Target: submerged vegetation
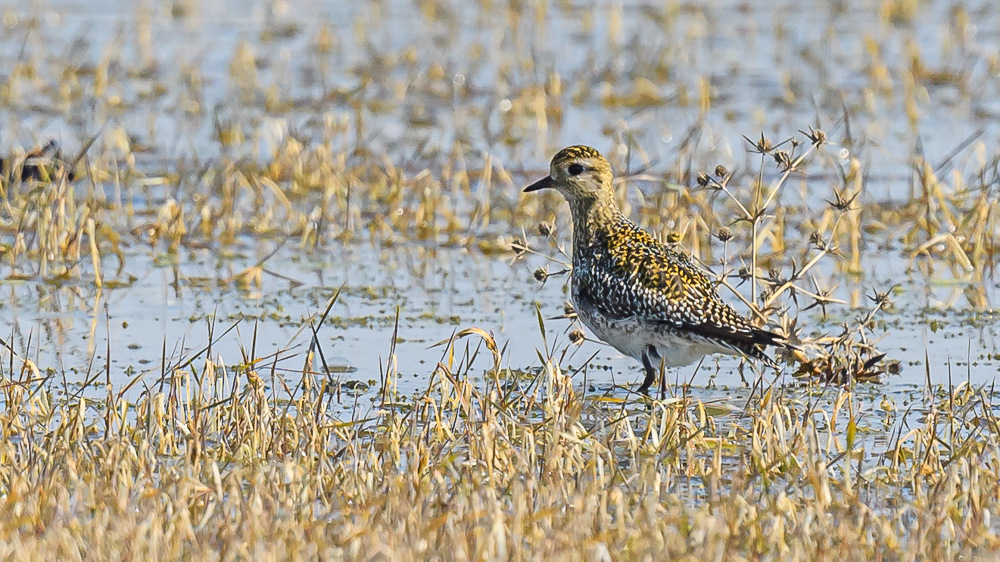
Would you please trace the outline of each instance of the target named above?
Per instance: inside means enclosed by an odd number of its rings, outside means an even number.
[[[98,4],[93,10],[118,16],[113,26],[33,2],[0,7],[0,286],[0,540],[1,558],[211,558],[492,559],[514,558],[883,559],[988,557],[1000,551],[1000,526],[991,519],[1000,499],[1000,428],[990,383],[1000,362],[994,331],[1000,174],[996,119],[1000,109],[1000,17],[990,2],[837,2],[800,13],[770,5],[628,2],[599,3],[595,11],[569,3],[389,1],[323,8],[265,1],[237,23],[246,8],[177,1],[165,6]],[[713,273],[724,297],[757,321],[779,329],[799,347],[775,374],[722,358],[677,371],[667,393],[652,401],[628,392],[638,372],[582,332],[565,300],[569,226],[558,196],[520,197],[520,187],[541,171],[555,146],[592,143],[612,160],[623,211],[666,242],[677,243]]]

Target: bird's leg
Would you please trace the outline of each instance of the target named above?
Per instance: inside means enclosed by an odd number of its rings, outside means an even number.
[[[662,375],[660,378],[660,399],[663,400],[666,398],[667,390],[667,386],[666,373],[664,367],[664,359],[661,358],[660,365],[660,372]]]
[[[641,357],[645,372],[645,378],[639,390],[640,393],[644,394],[648,394],[648,390],[655,380],[657,371],[652,364],[650,358],[650,353],[655,351],[651,345],[646,348]]]

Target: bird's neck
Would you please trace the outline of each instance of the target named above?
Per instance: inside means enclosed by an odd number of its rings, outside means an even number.
[[[573,250],[574,258],[582,251],[593,245],[597,238],[607,233],[622,216],[621,212],[610,191],[591,198],[583,198],[570,202],[573,224]]]

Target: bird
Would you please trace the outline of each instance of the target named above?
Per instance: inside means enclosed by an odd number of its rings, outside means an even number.
[[[623,214],[615,200],[611,164],[595,148],[575,144],[562,149],[551,159],[549,175],[524,188],[525,193],[551,188],[562,194],[570,207],[572,222],[571,298],[578,317],[593,334],[625,355],[642,362],[645,374],[639,393],[647,394],[660,367],[680,367],[717,353],[740,356],[777,366],[764,350],[769,347],[789,347],[787,340],[780,335],[755,325],[724,301],[707,275],[685,254],[659,241]]]

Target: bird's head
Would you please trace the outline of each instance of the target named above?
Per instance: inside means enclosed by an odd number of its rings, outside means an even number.
[[[547,188],[556,189],[571,203],[608,197],[613,198],[612,180],[613,176],[609,162],[596,150],[588,146],[576,145],[561,149],[553,158],[550,164],[550,175],[525,188],[523,192],[531,192]]]

